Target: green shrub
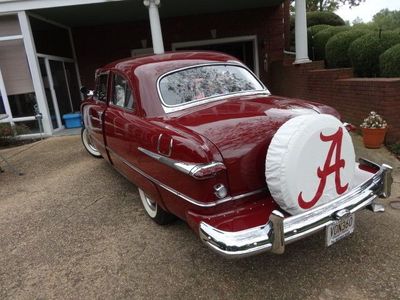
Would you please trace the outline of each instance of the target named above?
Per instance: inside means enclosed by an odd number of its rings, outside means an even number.
[[[379,31],[379,28],[375,23],[371,22],[369,23],[362,23],[354,24],[351,29],[362,30]]]
[[[307,27],[311,27],[317,25],[322,25],[322,24],[334,26],[340,26],[345,25],[345,23],[343,19],[334,13],[332,12],[322,11],[324,12],[317,11],[313,11],[315,12],[307,12]],[[295,15],[291,15],[290,18],[290,30],[292,31],[295,27]]]
[[[329,39],[340,32],[347,31],[351,28],[347,26],[334,26],[336,27],[331,27],[321,31],[314,36],[313,38],[314,58],[314,59],[319,60],[325,59],[325,47]]]
[[[18,135],[29,134],[31,131],[29,127],[23,124],[16,124],[14,127],[15,134]]]
[[[374,77],[379,76],[379,56],[385,51],[394,45],[400,43],[400,34],[390,31],[386,31],[386,32],[366,34],[352,42],[350,46],[348,51],[348,55],[352,63],[353,68],[355,73],[359,76],[364,77]]]
[[[307,15],[307,26],[310,27],[315,25],[324,24],[335,26],[340,26],[345,25],[345,23],[343,19],[334,13],[332,12],[322,11],[315,11],[313,12],[308,12]]]
[[[351,67],[351,62],[348,56],[348,50],[352,42],[365,34],[370,33],[370,31],[364,30],[355,30],[351,29],[353,30],[338,33],[329,39],[326,45],[325,50],[326,59],[328,68],[332,68]]]
[[[323,24],[318,24],[320,25],[315,25],[308,28],[310,33],[311,33],[311,36],[315,36],[317,33],[323,30],[327,29],[331,27],[331,25]]]
[[[0,146],[6,146],[12,144],[14,140],[15,136],[15,135],[26,134],[30,133],[30,129],[25,125],[22,125],[16,124],[13,126],[9,123],[0,123]]]
[[[388,146],[390,147],[388,147],[391,152],[400,157],[400,143],[395,143],[391,145]]]
[[[382,77],[400,77],[400,44],[398,44],[390,48],[380,55],[379,59],[380,75]]]
[[[0,146],[8,145],[10,140],[14,135],[14,132],[12,127],[10,123],[0,123]]]
[[[14,134],[13,128],[12,127],[10,123],[0,123],[0,138],[8,138],[13,136]]]

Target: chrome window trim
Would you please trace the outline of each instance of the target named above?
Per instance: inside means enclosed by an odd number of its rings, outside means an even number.
[[[119,160],[133,170],[167,191],[177,196],[183,200],[188,202],[196,206],[204,208],[211,208],[226,202],[239,200],[247,197],[261,193],[266,191],[266,188],[264,188],[241,194],[234,196],[229,196],[219,200],[211,202],[205,202],[194,199],[186,195],[163,183],[146,173],[142,170],[127,161],[107,146],[106,145],[106,149],[116,156]]]
[[[109,106],[113,107],[114,108],[118,108],[123,110],[129,113],[136,113],[137,109],[137,99],[135,95],[134,90],[131,85],[131,82],[126,75],[117,69],[113,69],[108,71],[111,74],[109,74],[111,82],[111,86],[109,87],[113,90],[111,90],[110,97],[108,102]],[[133,97],[133,101],[134,107],[132,108],[125,107],[125,102],[123,107],[116,104],[113,103],[112,94],[114,87],[114,79],[116,75],[122,77],[126,80],[132,96]]]
[[[184,67],[169,71],[161,75],[157,80],[157,89],[158,95],[165,113],[169,113],[178,111],[192,107],[229,98],[237,96],[242,96],[262,94],[271,95],[269,91],[261,81],[248,67],[241,63],[232,61],[228,61],[226,62],[218,62],[198,64]],[[240,67],[248,71],[257,81],[263,89],[251,91],[246,91],[234,93],[218,96],[214,96],[192,101],[182,104],[170,105],[165,102],[162,96],[160,88],[160,81],[165,77],[174,73],[189,69],[201,67],[214,66],[219,66],[217,65],[229,66],[233,66]]]
[[[110,72],[109,70],[105,70],[107,71],[102,71],[95,75],[95,89],[93,90],[93,94],[92,98],[96,101],[98,102],[105,103],[107,104],[108,100],[109,93],[108,93],[109,88]],[[107,77],[107,81],[106,94],[104,98],[104,100],[99,99],[95,94],[95,93],[97,90],[97,82],[98,78],[106,75]]]

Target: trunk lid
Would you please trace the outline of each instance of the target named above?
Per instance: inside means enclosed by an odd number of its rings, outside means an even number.
[[[171,125],[182,126],[203,136],[213,143],[220,151],[227,169],[231,195],[245,193],[266,187],[265,174],[265,161],[267,150],[273,136],[279,127],[289,119],[299,115],[324,112],[323,106],[299,100],[263,95],[256,96],[244,96],[211,103],[186,110],[171,115]],[[329,113],[335,114],[334,109],[324,109]]]

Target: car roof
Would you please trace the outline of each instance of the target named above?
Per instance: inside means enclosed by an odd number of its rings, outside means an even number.
[[[163,54],[157,54],[147,55],[139,57],[133,58],[127,58],[115,61],[106,65],[103,67],[98,69],[97,72],[100,72],[111,69],[116,69],[128,73],[132,72],[137,68],[144,65],[156,63],[168,62],[174,62],[175,67],[180,61],[184,67],[189,61],[193,62],[197,61],[199,63],[225,62],[228,61],[238,61],[238,59],[232,56],[220,52],[208,51],[176,51],[174,52],[167,52]],[[164,71],[168,71],[167,65],[165,70],[158,70],[162,72]]]

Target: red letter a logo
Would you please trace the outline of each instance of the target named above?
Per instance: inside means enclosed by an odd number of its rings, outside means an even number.
[[[330,174],[335,173],[335,179],[336,191],[339,195],[344,193],[348,187],[348,182],[345,186],[341,186],[340,169],[345,167],[345,160],[341,158],[342,139],[343,135],[343,129],[339,127],[338,131],[332,135],[326,136],[320,133],[320,137],[321,141],[326,142],[332,141],[324,166],[322,170],[320,166],[317,170],[317,175],[320,179],[319,185],[315,195],[311,200],[307,201],[303,200],[302,192],[299,193],[298,198],[298,202],[300,207],[304,209],[308,209],[314,206],[322,196],[326,185],[327,178]],[[334,151],[335,151],[335,161],[333,165],[331,165],[332,160]]]

